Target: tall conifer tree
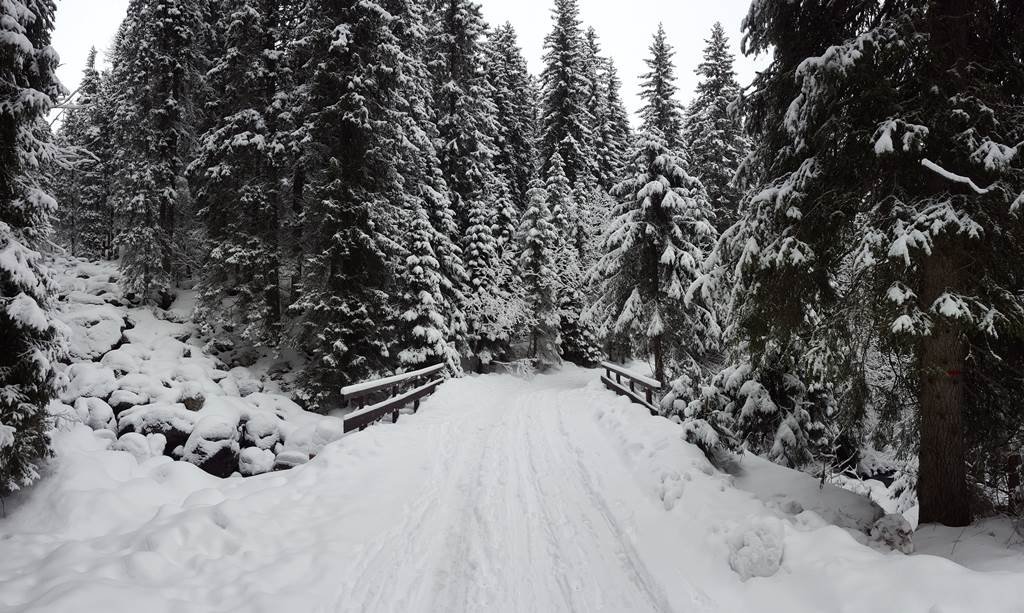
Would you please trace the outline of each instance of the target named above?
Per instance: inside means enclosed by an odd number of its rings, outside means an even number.
[[[746,51],[774,50],[773,66],[758,77],[750,97],[749,124],[758,145],[754,160],[769,179],[743,204],[740,223],[728,242],[739,276],[735,289],[740,328],[757,364],[772,357],[772,347],[795,347],[807,372],[826,373],[834,386],[855,386],[864,369],[846,348],[867,330],[876,335],[873,343],[896,369],[894,380],[908,382],[917,413],[920,468],[918,486],[921,521],[963,525],[970,521],[964,423],[966,399],[990,386],[984,368],[995,348],[985,338],[1016,336],[1024,329],[1024,305],[1019,267],[1006,264],[1024,258],[1024,236],[1017,216],[1024,200],[1024,164],[1014,144],[1022,141],[1018,120],[1024,112],[1023,88],[1005,86],[1024,83],[1018,32],[1005,26],[1022,18],[1019,3],[990,0],[943,0],[852,3],[839,18],[831,8],[777,1],[754,3],[746,21]],[[852,330],[842,323],[863,318],[869,324]]]
[[[682,113],[681,107],[676,98],[677,88],[675,80],[674,50],[667,40],[667,34],[660,23],[649,48],[650,56],[644,60],[650,70],[641,76],[641,93],[644,103],[640,111],[642,129],[648,134],[660,134],[669,150],[675,150],[681,145]]]
[[[132,0],[114,51],[112,81],[116,89],[114,102],[117,114],[116,142],[120,158],[117,163],[121,170],[116,190],[119,213],[125,217],[125,225],[118,241],[121,247],[121,263],[127,287],[143,300],[157,302],[165,306],[174,298],[171,289],[181,271],[183,229],[189,221],[185,175],[194,138],[195,115],[194,92],[205,61],[201,54],[207,34],[200,0]]]
[[[749,150],[749,144],[742,131],[741,121],[729,107],[739,96],[740,90],[733,67],[734,59],[729,50],[727,37],[721,24],[715,22],[703,53],[703,59],[696,71],[700,79],[694,100],[687,111],[683,140],[695,174],[701,178],[717,216],[719,228],[723,229],[736,220],[740,191],[733,183],[734,176]]]
[[[197,319],[213,333],[231,331],[230,336],[258,344],[277,342],[282,313],[279,273],[280,261],[281,217],[286,207],[285,183],[290,122],[280,100],[290,78],[280,46],[285,43],[283,6],[279,0],[232,0],[226,4],[220,27],[224,48],[207,75],[213,89],[221,94],[207,109],[217,118],[200,140],[197,156],[192,165],[197,203],[211,246],[202,274]]]
[[[572,187],[589,185],[593,181],[594,165],[593,136],[591,130],[593,120],[587,107],[591,84],[587,80],[587,60],[584,36],[581,27],[577,0],[555,0],[553,30],[545,38],[544,69],[541,76],[543,101],[540,143],[543,171],[547,171],[555,154],[559,154],[565,166],[564,171]]]
[[[38,477],[38,461],[49,453],[49,419],[46,406],[57,393],[55,366],[66,350],[65,329],[53,314],[56,288],[36,249],[46,238],[56,201],[44,191],[40,174],[46,164],[54,162],[59,152],[50,139],[45,119],[56,99],[65,93],[54,73],[59,59],[50,45],[55,6],[50,0],[16,1],[0,3],[0,141],[4,144],[0,149],[0,334],[4,349],[0,353],[0,497],[29,484]]]

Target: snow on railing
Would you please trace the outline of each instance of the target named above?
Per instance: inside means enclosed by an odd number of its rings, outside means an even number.
[[[439,374],[444,368],[443,363],[417,370],[366,382],[359,383],[344,387],[341,391],[344,402],[351,407],[354,402],[357,408],[344,416],[344,431],[348,432],[355,429],[362,429],[391,412],[393,422],[397,421],[401,409],[412,402],[414,412],[418,410],[421,399],[432,394],[443,381],[442,377],[428,380],[433,375]],[[413,389],[403,392],[402,388],[408,384],[419,384]],[[367,406],[366,402],[384,396],[382,400]]]
[[[654,402],[653,395],[654,391],[661,389],[662,384],[655,379],[633,372],[613,363],[605,361],[601,363],[601,367],[605,370],[606,374],[600,377],[606,387],[619,395],[625,396],[635,403],[643,405],[654,415],[658,415],[659,411]],[[621,382],[624,376],[628,381],[628,388]],[[645,395],[641,397],[637,389],[639,385]],[[611,380],[614,375],[615,380]]]

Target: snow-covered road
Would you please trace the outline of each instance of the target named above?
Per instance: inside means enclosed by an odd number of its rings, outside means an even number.
[[[92,431],[80,426],[57,438],[60,463],[0,526],[0,611],[163,611],[369,612],[744,611],[1019,611],[1024,592],[1020,575],[974,573],[937,557],[878,553],[799,505],[768,505],[734,486],[732,478],[714,471],[695,448],[681,441],[679,427],[601,389],[595,372],[569,367],[559,375],[523,380],[508,376],[469,377],[447,383],[416,414],[345,437],[300,468],[248,478],[215,479],[192,465],[158,456],[139,464],[127,453],[109,452]],[[734,568],[775,576],[742,579]]]

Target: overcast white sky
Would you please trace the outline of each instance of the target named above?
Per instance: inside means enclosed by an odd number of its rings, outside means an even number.
[[[749,83],[756,69],[765,66],[765,58],[745,58],[739,52],[740,24],[751,0],[580,0],[581,16],[585,26],[593,26],[598,33],[604,54],[613,58],[624,83],[623,93],[628,109],[635,112],[639,105],[637,93],[639,75],[647,70],[643,62],[652,35],[660,20],[664,23],[671,43],[675,46],[681,101],[688,101],[696,84],[695,69],[712,24],[717,20],[723,22],[737,59],[737,70],[742,85]],[[62,59],[59,77],[72,92],[77,86],[89,47],[95,45],[101,52],[107,49],[128,5],[128,0],[59,0],[53,43]],[[492,26],[509,20],[519,33],[521,45],[532,72],[538,74],[541,68],[543,38],[550,29],[552,0],[480,0],[485,17]]]

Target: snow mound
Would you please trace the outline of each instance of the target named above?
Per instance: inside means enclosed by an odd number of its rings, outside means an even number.
[[[781,566],[784,550],[784,528],[781,521],[772,517],[761,517],[752,519],[744,525],[738,526],[729,539],[729,565],[744,580],[754,577],[769,577],[775,574]]]

